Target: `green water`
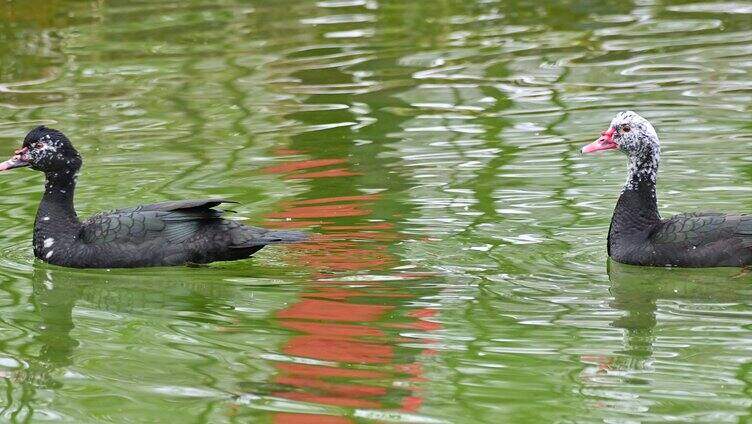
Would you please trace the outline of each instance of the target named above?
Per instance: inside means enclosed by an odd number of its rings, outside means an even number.
[[[114,207],[172,199],[221,196],[241,201],[232,217],[268,227],[305,229],[319,234],[312,243],[263,249],[254,259],[208,267],[135,270],[67,270],[35,261],[30,246],[33,218],[42,190],[42,176],[26,168],[0,174],[0,422],[177,422],[344,423],[747,422],[752,421],[752,275],[736,270],[641,269],[607,262],[605,239],[611,212],[625,175],[625,159],[615,152],[583,157],[578,148],[595,138],[619,109],[635,109],[655,123],[663,144],[659,197],[662,214],[693,210],[752,211],[752,3],[660,1],[327,0],[317,1],[31,1],[0,2],[0,156],[10,155],[31,126],[46,123],[67,133],[85,158],[76,203],[81,216]]]

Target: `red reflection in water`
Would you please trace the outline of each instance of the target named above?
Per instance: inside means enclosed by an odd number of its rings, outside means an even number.
[[[297,205],[314,204],[319,204],[339,202],[348,201],[362,201],[377,200],[381,198],[379,195],[360,195],[356,196],[345,196],[322,198],[310,200],[301,200],[293,203]]]
[[[375,269],[384,268],[394,263],[394,259],[388,252],[385,246],[374,246],[369,249],[359,247],[359,243],[353,242],[344,242],[321,240],[323,241],[305,243],[300,250],[304,254],[298,259],[304,264],[317,269],[327,269],[331,271],[353,271],[367,269]]]
[[[322,320],[353,321],[373,321],[378,319],[389,307],[377,305],[371,305],[353,304],[340,302],[304,299],[302,301],[278,313],[277,318],[292,318]]]
[[[350,420],[341,417],[305,414],[276,413],[274,422],[278,424],[347,424],[351,422]]]
[[[297,174],[286,177],[286,178],[291,179],[309,179],[322,178],[339,177],[356,176],[362,174],[349,171],[343,168],[338,168],[334,169],[324,171]]]
[[[370,342],[365,342],[349,337],[332,336],[327,333],[313,333],[309,335],[303,335],[295,337],[286,345],[285,352],[296,356],[311,357],[323,360],[367,364],[375,364],[388,363],[393,356],[392,347]]]
[[[296,171],[298,170],[318,167],[336,164],[340,164],[346,161],[342,159],[320,159],[318,160],[311,160],[288,162],[278,165],[265,168],[262,172],[273,173],[280,173]]]
[[[423,401],[414,384],[422,380],[421,365],[414,362],[421,355],[434,353],[429,350],[414,350],[399,347],[398,342],[409,341],[415,343],[416,339],[404,340],[396,334],[402,328],[421,331],[434,331],[441,325],[423,320],[436,314],[426,309],[405,311],[403,304],[415,298],[415,294],[401,290],[397,284],[380,281],[336,281],[335,273],[358,271],[376,271],[387,275],[398,260],[389,252],[389,242],[401,238],[391,223],[363,221],[372,213],[372,205],[382,200],[380,195],[354,195],[314,198],[287,203],[284,211],[268,215],[272,225],[283,228],[303,227],[316,222],[321,230],[314,240],[294,247],[301,253],[295,259],[319,271],[297,302],[278,312],[276,316],[283,327],[301,333],[287,340],[282,349],[289,356],[322,362],[316,364],[278,363],[275,383],[289,387],[273,395],[293,400],[354,408],[397,409],[407,412],[417,411]],[[360,175],[342,166],[347,162],[338,158],[294,161],[266,168],[266,172],[290,173],[285,177],[306,179]],[[313,424],[352,423],[350,419],[325,415],[279,413],[274,416],[274,423],[309,423]],[[409,275],[399,274],[400,279],[423,278],[424,274]],[[313,170],[334,165],[339,166],[333,169]]]
[[[312,365],[304,364],[287,364],[283,363],[276,366],[280,370],[292,374],[296,374],[301,376],[316,377],[322,378],[325,377],[338,377],[361,378],[380,378],[389,377],[388,373],[376,371],[349,369],[335,368],[327,366]]]
[[[350,204],[341,204],[314,206],[295,207],[282,212],[267,215],[270,218],[327,218],[351,216],[362,216],[370,214],[370,210],[363,210],[360,205],[352,203]]]
[[[343,336],[347,337],[364,336],[384,336],[384,334],[381,330],[372,328],[353,325],[313,323],[309,322],[303,322],[289,321],[284,324],[285,327],[302,332],[313,334],[329,334],[338,337]]]

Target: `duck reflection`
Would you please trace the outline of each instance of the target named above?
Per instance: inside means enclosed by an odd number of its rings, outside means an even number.
[[[75,293],[62,282],[56,286],[53,281],[53,272],[35,267],[33,274],[33,291],[30,301],[34,306],[41,320],[39,331],[35,339],[42,344],[36,368],[30,363],[29,372],[36,375],[35,381],[52,384],[49,374],[54,369],[70,365],[72,351],[80,344],[70,335],[74,327],[72,313],[75,302]]]
[[[627,265],[609,260],[607,268],[611,286],[610,291],[614,299],[611,303],[612,307],[624,311],[623,316],[613,322],[613,326],[633,331],[649,330],[655,327],[657,304],[660,300],[683,300],[721,302],[738,301],[743,294],[752,292],[750,284],[752,277],[748,270],[741,270],[737,268],[723,268],[703,269],[681,268],[645,267]]]
[[[752,274],[737,268],[714,268],[706,269],[647,267],[627,265],[609,260],[607,268],[610,282],[610,292],[613,297],[610,306],[622,312],[621,316],[611,322],[612,327],[625,329],[625,343],[622,351],[628,364],[617,364],[620,360],[615,357],[605,360],[599,360],[599,369],[604,370],[619,368],[634,369],[644,368],[646,361],[652,359],[656,337],[655,330],[659,320],[659,304],[664,301],[716,303],[736,302],[752,293]]]
[[[211,278],[201,278],[200,272],[193,272],[188,279],[185,271],[149,270],[130,272],[120,270],[106,273],[84,270],[71,270],[35,263],[32,275],[32,293],[30,301],[39,316],[40,321],[35,339],[41,346],[36,361],[29,366],[25,380],[34,375],[33,380],[43,385],[54,384],[49,375],[51,371],[71,364],[71,355],[79,343],[71,334],[74,327],[74,309],[79,302],[100,311],[115,312],[131,312],[137,310],[143,314],[155,313],[169,309],[175,310],[210,311],[223,299],[232,299],[234,295],[227,285],[219,284]],[[150,279],[155,280],[153,284],[146,284]]]
[[[60,392],[47,391],[65,386],[75,387],[77,379],[87,379],[81,372],[125,384],[138,384],[145,388],[152,387],[200,387],[208,396],[226,400],[234,395],[228,389],[225,361],[234,361],[239,345],[249,350],[268,350],[276,341],[271,337],[249,338],[236,329],[265,324],[264,318],[283,306],[296,289],[294,284],[274,284],[287,271],[272,267],[257,266],[252,270],[256,277],[250,279],[248,267],[210,267],[195,269],[172,269],[114,270],[110,271],[66,269],[35,262],[31,274],[31,292],[28,303],[34,311],[21,307],[17,315],[5,317],[21,335],[5,340],[4,351],[11,357],[18,357],[21,366],[2,372],[7,388],[0,419],[23,416],[31,418],[40,413],[32,407],[41,399],[56,398]],[[210,354],[202,353],[206,346],[215,346]],[[285,275],[285,281],[295,281],[296,275]],[[177,362],[173,358],[181,354],[187,358]],[[122,338],[128,338],[127,348],[123,348]],[[255,312],[237,311],[241,306]],[[215,347],[223,342],[228,348]],[[206,408],[212,408],[212,402],[206,402]],[[216,374],[226,371],[224,378]],[[261,392],[273,390],[260,387]],[[25,302],[19,298],[19,306]]]

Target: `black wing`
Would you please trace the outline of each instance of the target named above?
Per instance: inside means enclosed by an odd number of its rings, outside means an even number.
[[[688,247],[705,245],[723,240],[738,239],[746,247],[752,247],[752,215],[728,215],[720,213],[688,213],[674,216],[662,222],[656,229],[652,237],[655,242],[661,244],[677,244]]]
[[[158,237],[164,237],[166,241],[172,244],[184,242],[197,234],[203,224],[213,220],[221,220],[222,211],[212,208],[223,203],[236,203],[223,199],[201,199],[199,200],[172,201],[115,210],[98,214],[92,217],[84,223],[80,236],[83,242],[95,244],[116,242],[139,244]]]

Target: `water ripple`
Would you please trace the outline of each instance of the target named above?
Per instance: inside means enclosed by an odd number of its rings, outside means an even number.
[[[254,260],[195,269],[83,271],[44,266],[31,256],[31,225],[43,180],[28,169],[1,174],[3,246],[0,250],[0,303],[3,309],[0,373],[6,386],[3,420],[135,421],[156,420],[315,422],[393,421],[400,422],[477,422],[624,421],[688,421],[735,422],[748,415],[749,277],[744,271],[651,269],[623,266],[606,260],[605,234],[625,168],[619,155],[579,156],[579,147],[597,136],[618,109],[635,109],[656,123],[664,150],[659,192],[662,214],[698,209],[748,210],[750,66],[749,4],[741,2],[666,4],[523,2],[403,2],[360,0],[326,0],[317,2],[263,3],[222,2],[124,4],[54,3],[40,10],[0,8],[0,145],[9,155],[31,125],[48,124],[66,129],[87,161],[76,198],[82,215],[131,203],[216,195],[240,200],[235,218],[278,228],[305,228],[317,234],[309,244],[262,250]]]

